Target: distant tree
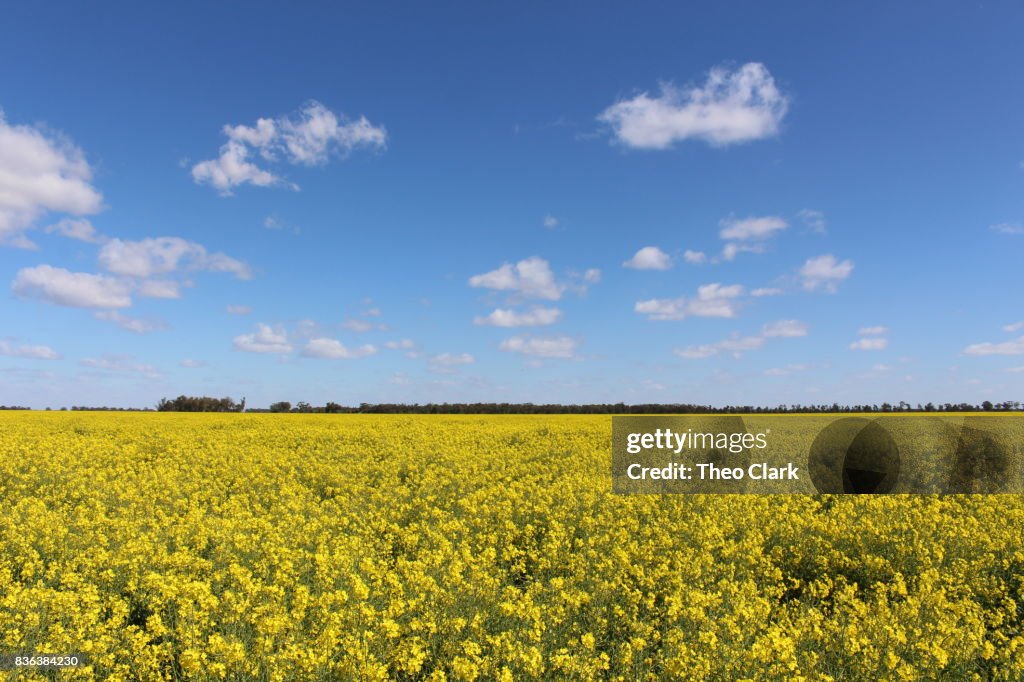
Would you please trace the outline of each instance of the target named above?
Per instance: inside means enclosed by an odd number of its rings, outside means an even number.
[[[241,407],[229,397],[221,398],[214,398],[206,396],[197,397],[181,395],[173,399],[161,398],[156,407],[157,411],[192,412],[239,412]]]
[[[270,413],[271,412],[279,413],[284,412],[290,412],[292,407],[291,403],[287,401],[281,401],[273,403],[269,406]]]

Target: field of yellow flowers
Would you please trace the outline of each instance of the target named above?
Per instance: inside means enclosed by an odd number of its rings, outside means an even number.
[[[197,680],[346,680],[699,679],[726,680],[1024,679],[1024,500],[1021,496],[619,495],[611,494],[611,418],[586,416],[214,415],[209,414],[0,413],[0,652],[86,653],[89,666],[55,673],[6,673],[22,679]]]

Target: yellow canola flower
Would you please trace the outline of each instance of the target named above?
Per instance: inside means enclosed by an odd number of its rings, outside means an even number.
[[[1016,496],[615,496],[610,488],[610,418],[603,416],[222,415],[0,412],[0,651],[86,652],[90,665],[59,673],[66,680],[662,680],[1024,680],[1024,549],[1024,500]],[[788,429],[806,428],[795,416]]]

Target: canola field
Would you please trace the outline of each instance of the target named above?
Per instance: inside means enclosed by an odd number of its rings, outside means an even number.
[[[124,680],[889,680],[1024,680],[1024,496],[620,495],[611,494],[611,418],[604,416],[201,415],[88,413],[0,413],[0,652],[85,653],[89,665],[59,672],[7,672],[11,679]]]

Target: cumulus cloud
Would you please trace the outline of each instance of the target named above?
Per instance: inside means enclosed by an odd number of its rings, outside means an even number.
[[[125,315],[117,311],[101,311],[94,313],[94,317],[99,320],[110,322],[123,329],[139,334],[146,334],[164,328],[164,324],[160,321],[143,319]]]
[[[496,309],[487,316],[479,316],[474,319],[474,323],[478,325],[486,325],[500,327],[518,327],[545,326],[554,324],[562,318],[562,311],[556,308],[547,308],[538,306],[526,311],[521,312],[510,309]]]
[[[887,334],[889,330],[887,326],[869,326],[867,327],[862,327],[858,330],[858,334],[862,336],[874,336]]]
[[[763,325],[760,334],[744,336],[736,334],[715,343],[683,347],[674,349],[673,353],[680,357],[688,359],[702,359],[714,356],[720,353],[730,353],[737,358],[741,357],[743,353],[760,349],[768,339],[777,338],[795,338],[807,336],[808,330],[808,325],[798,320],[780,320]]]
[[[81,366],[106,372],[129,373],[138,374],[146,378],[157,379],[161,376],[158,370],[151,365],[137,362],[131,355],[115,354],[105,354],[99,357],[83,358],[80,362]]]
[[[537,257],[530,257],[513,264],[506,263],[495,270],[470,277],[469,282],[470,287],[485,288],[501,291],[513,291],[528,297],[559,301],[566,289],[566,285],[557,281],[547,260]]]
[[[394,340],[385,342],[384,346],[389,349],[398,350],[410,350],[415,348],[415,343],[410,339],[402,339],[398,340]]]
[[[707,255],[701,251],[694,251],[689,249],[684,252],[683,257],[686,262],[692,264],[702,264],[707,262]]]
[[[459,366],[469,365],[475,362],[474,356],[468,353],[455,354],[449,353],[443,353],[432,356],[429,361],[429,366],[430,370],[436,373],[453,373],[457,371]]]
[[[367,344],[354,348],[348,348],[339,341],[332,338],[313,338],[303,347],[303,356],[324,359],[355,359],[369,356],[377,353],[377,348],[371,344]]]
[[[753,289],[750,293],[751,296],[756,297],[766,297],[782,295],[783,291],[778,288],[761,287]]]
[[[364,117],[353,120],[331,111],[318,102],[312,101],[295,115],[258,119],[254,126],[224,126],[223,132],[229,140],[221,147],[219,158],[199,162],[192,169],[193,180],[199,184],[208,184],[219,190],[222,195],[230,195],[235,187],[245,184],[265,187],[284,183],[280,177],[254,163],[251,155],[256,152],[264,162],[277,162],[283,160],[289,163],[310,166],[325,164],[332,155],[343,157],[358,147],[379,148],[386,147],[387,133],[383,127],[373,125]]]
[[[598,116],[598,120],[610,126],[615,139],[628,147],[646,149],[668,149],[675,143],[689,139],[700,139],[714,146],[723,146],[776,136],[788,108],[788,98],[779,91],[772,76],[763,64],[750,62],[733,71],[723,67],[713,67],[703,85],[684,88],[662,83],[660,96],[652,96],[645,91],[631,99],[620,101],[607,108]]]
[[[1024,321],[1017,322],[1005,325],[1002,328],[1003,331],[1012,333],[1024,329]]]
[[[348,319],[341,323],[341,326],[346,329],[358,333],[364,333],[370,331],[374,328],[373,324],[367,321],[358,319]]]
[[[656,246],[648,246],[642,248],[635,253],[633,257],[623,263],[624,267],[642,270],[666,270],[672,268],[672,261],[669,255]]]
[[[553,229],[557,228],[559,224],[559,220],[551,214],[546,214],[542,221],[542,225],[547,229]]]
[[[1011,235],[1024,234],[1024,225],[1017,223],[1011,223],[1006,222],[1002,223],[996,224],[990,226],[991,230],[998,233]]]
[[[180,269],[230,273],[241,279],[250,279],[252,274],[248,265],[221,252],[210,253],[200,244],[177,237],[159,237],[133,241],[113,239],[101,246],[98,259],[102,269],[115,274],[139,278],[147,278],[170,273]]]
[[[138,295],[143,297],[165,299],[177,299],[181,297],[179,286],[178,282],[170,280],[144,280],[139,283],[137,290]]]
[[[738,298],[745,292],[741,285],[722,286],[719,282],[700,286],[696,297],[681,297],[673,299],[654,299],[637,302],[634,307],[636,313],[647,315],[649,320],[681,320],[687,317],[719,317],[730,318],[735,317],[738,309]]]
[[[292,347],[288,340],[287,334],[281,326],[272,327],[262,323],[258,323],[256,332],[235,337],[232,344],[236,350],[255,353],[275,353],[284,354],[292,351]]]
[[[243,305],[226,305],[226,312],[233,315],[246,315],[251,313],[253,309],[249,306]]]
[[[18,358],[50,360],[56,360],[61,358],[61,355],[48,346],[42,345],[14,345],[4,341],[0,341],[0,355]]]
[[[973,356],[1007,355],[1019,355],[1024,354],[1024,335],[1016,339],[1008,341],[995,343],[990,342],[978,343],[970,345],[964,349],[963,354]]]
[[[827,226],[824,213],[817,210],[804,208],[798,212],[797,216],[810,231],[820,234],[825,234],[827,230]]]
[[[572,359],[576,357],[576,352],[580,343],[575,339],[565,336],[541,337],[518,336],[504,340],[499,347],[501,351],[516,353],[543,359]]]
[[[783,219],[775,216],[768,216],[764,217],[750,217],[742,219],[729,218],[723,219],[720,223],[720,237],[724,240],[742,241],[767,239],[788,226],[787,222]]]
[[[47,226],[44,231],[49,234],[57,234],[72,239],[88,243],[99,244],[106,241],[106,237],[99,233],[88,219],[80,218],[65,218],[52,225]]]
[[[769,338],[780,337],[785,338],[802,337],[807,335],[808,331],[808,324],[795,320],[780,320],[764,325],[762,332],[762,336]]]
[[[192,177],[197,184],[209,184],[219,190],[222,195],[230,196],[234,187],[245,184],[263,187],[273,186],[282,182],[280,178],[272,173],[261,168],[249,160],[249,150],[243,143],[230,141],[221,147],[219,158],[200,162],[192,168]]]
[[[51,212],[80,216],[97,213],[102,207],[102,195],[91,185],[92,171],[81,150],[63,135],[28,125],[10,125],[0,109],[0,242],[13,246],[33,248],[34,244],[23,234],[44,214]]]
[[[731,261],[740,253],[746,252],[753,253],[763,253],[766,249],[765,242],[778,232],[787,228],[788,224],[784,219],[774,216],[750,217],[742,219],[726,218],[721,220],[719,235],[723,240],[728,240],[722,251],[722,260]]]
[[[814,367],[809,364],[796,363],[781,367],[771,368],[764,370],[763,374],[767,376],[787,376],[794,373],[810,370]]]
[[[853,350],[870,351],[877,351],[884,350],[888,345],[888,339],[881,337],[870,337],[856,340],[850,344],[849,348]]]
[[[180,361],[179,366],[186,368],[200,368],[205,366],[205,363],[201,361],[189,358],[187,358]]]
[[[829,293],[835,293],[838,284],[849,277],[854,268],[853,262],[849,260],[839,261],[831,253],[806,260],[799,272],[804,290],[814,291],[820,288]]]
[[[765,339],[761,336],[742,336],[734,335],[734,336],[715,343],[673,349],[674,354],[685,359],[703,359],[716,355],[721,352],[730,352],[737,358],[746,352],[759,349],[763,346]]]
[[[130,284],[120,279],[98,274],[71,272],[65,269],[46,265],[41,265],[23,269],[18,272],[12,285],[12,290],[18,297],[35,299],[59,305],[73,307],[113,309],[129,307],[132,303]]]

